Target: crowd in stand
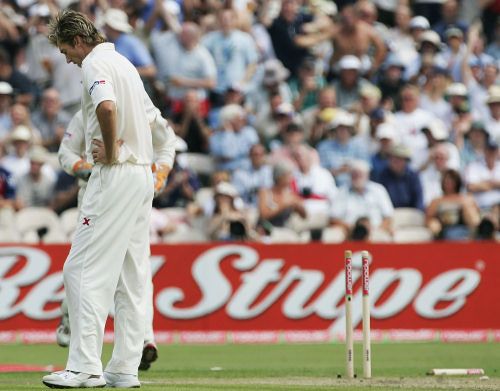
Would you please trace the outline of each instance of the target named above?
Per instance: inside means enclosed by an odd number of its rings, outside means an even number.
[[[500,81],[500,1],[444,0],[137,0],[0,0],[0,226],[17,211],[29,207],[47,207],[59,214],[77,206],[78,181],[52,163],[69,123],[80,107],[81,85],[80,69],[66,60],[46,39],[48,20],[63,8],[73,8],[90,16],[120,53],[130,60],[143,78],[147,91],[177,134],[177,158],[165,189],[153,202],[152,239],[158,241],[186,231],[191,239],[196,231],[209,240],[252,240],[259,241],[286,240],[287,229],[297,233],[288,240],[314,240],[337,234],[336,239],[390,241],[397,235],[394,217],[398,210],[410,208],[424,216],[422,224],[431,239],[455,240],[492,239],[500,237]]]

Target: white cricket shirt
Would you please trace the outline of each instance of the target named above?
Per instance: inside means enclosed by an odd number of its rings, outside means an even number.
[[[97,107],[101,102],[109,100],[115,103],[117,110],[117,122],[116,137],[124,141],[128,149],[128,155],[125,161],[135,164],[148,165],[152,163],[153,157],[152,138],[144,100],[145,90],[141,79],[135,67],[123,56],[116,52],[112,43],[102,43],[93,48],[82,62],[82,75],[83,83],[82,108],[84,123],[86,131],[86,153],[88,162],[93,162],[92,155],[92,138],[102,140],[102,135],[96,112]]]

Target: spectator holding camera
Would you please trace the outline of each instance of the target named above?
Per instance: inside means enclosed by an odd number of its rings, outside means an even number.
[[[214,198],[215,202],[215,207],[214,212],[209,221],[208,226],[209,237],[213,240],[245,240],[255,238],[252,228],[249,223],[248,219],[243,211],[238,208],[235,202],[238,197],[238,192],[234,186],[227,182],[220,182],[215,188]]]

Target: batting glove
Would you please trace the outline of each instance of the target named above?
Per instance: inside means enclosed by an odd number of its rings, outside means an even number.
[[[163,190],[166,184],[168,175],[170,171],[170,167],[166,165],[162,164],[153,164],[152,169],[154,176],[154,197],[157,197]]]
[[[78,160],[73,166],[73,172],[75,177],[88,181],[88,180],[90,176],[93,165],[83,160]]]

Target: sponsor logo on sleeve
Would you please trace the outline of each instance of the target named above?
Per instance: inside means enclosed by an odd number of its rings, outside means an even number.
[[[89,95],[92,95],[93,90],[94,92],[95,87],[101,84],[105,84],[105,80],[96,80],[92,85],[89,90]]]

